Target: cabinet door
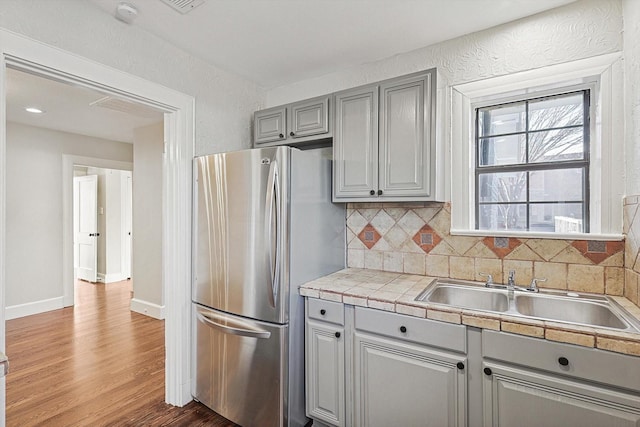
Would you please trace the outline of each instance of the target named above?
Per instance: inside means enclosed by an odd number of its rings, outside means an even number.
[[[484,427],[554,427],[558,426],[595,427],[609,426],[626,427],[640,427],[640,397],[588,383],[583,383],[543,374],[539,371],[529,371],[502,365],[485,363],[485,372],[483,380],[484,420]],[[491,374],[487,375],[486,368],[490,369]]]
[[[457,363],[466,364],[466,358],[420,346],[411,345],[395,340],[384,339],[373,335],[355,333],[354,385],[355,403],[355,425],[366,427],[410,426],[449,427],[466,425],[466,375],[463,365],[459,370]]]
[[[378,186],[378,86],[373,86],[336,94],[335,98],[336,112],[333,152],[334,156],[334,198],[349,198],[370,197],[377,192]]]
[[[254,112],[254,145],[270,142],[282,140],[286,139],[286,108],[277,107],[277,108]]]
[[[380,179],[380,188],[383,196],[404,196],[427,197],[431,194],[430,188],[432,171],[431,122],[432,95],[431,86],[431,74],[427,73],[405,79],[393,80],[381,85],[379,161]]]
[[[306,320],[306,398],[307,416],[335,426],[345,426],[345,389],[344,382],[345,378],[344,363],[344,329],[321,322]]]
[[[330,130],[328,121],[329,117],[329,97],[322,97],[324,98],[310,100],[293,104],[289,107],[291,116],[290,123],[289,136],[293,138],[299,138],[326,133]]]

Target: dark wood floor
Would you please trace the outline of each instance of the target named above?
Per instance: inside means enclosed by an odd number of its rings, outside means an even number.
[[[106,285],[81,282],[76,283],[76,307],[6,321],[6,347],[11,364],[7,379],[6,426],[205,426],[231,427],[235,425],[194,401],[182,408],[173,407],[164,403],[164,322],[131,312],[129,308],[131,284],[125,281]]]

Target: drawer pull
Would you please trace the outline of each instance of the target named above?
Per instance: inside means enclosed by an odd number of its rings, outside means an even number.
[[[489,376],[492,375],[492,370],[490,368],[486,367],[487,368],[483,368],[485,369],[483,370],[485,374]]]
[[[463,370],[464,370],[465,366],[463,362],[457,362],[457,365],[456,365],[458,369]]]
[[[562,366],[568,366],[569,364],[569,360],[565,357],[561,357],[558,359],[558,363]]]
[[[340,338],[341,334],[340,332],[335,332],[335,336],[336,338]]]
[[[320,312],[321,315],[325,315],[326,314],[326,310],[325,309],[321,309]]]
[[[369,194],[371,195],[375,195],[375,191],[374,190],[370,190]]]
[[[405,326],[401,326],[399,329],[401,333],[405,333],[407,332],[407,328]]]

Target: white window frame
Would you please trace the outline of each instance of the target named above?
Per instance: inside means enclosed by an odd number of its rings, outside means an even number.
[[[623,69],[621,53],[615,53],[458,85],[450,86],[451,119],[451,234],[474,236],[496,236],[582,240],[622,240],[622,203],[624,192],[624,166]],[[475,189],[474,182],[475,160],[475,108],[498,100],[513,99],[542,95],[579,87],[591,89],[590,192],[590,233],[554,233],[506,230],[475,230]]]

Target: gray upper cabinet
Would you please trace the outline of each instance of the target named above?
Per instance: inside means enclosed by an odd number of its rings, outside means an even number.
[[[378,86],[372,86],[343,92],[336,95],[335,100],[336,111],[335,116],[334,155],[334,196],[339,197],[369,197],[372,190],[377,187],[378,175]]]
[[[285,139],[286,125],[286,108],[282,107],[275,108],[259,111],[254,114],[254,144],[263,144],[276,141],[280,141]]]
[[[334,188],[333,199],[337,202],[360,201],[403,201],[434,200],[435,156],[435,69],[385,81],[378,84],[341,92],[335,95],[336,111],[334,143]]]
[[[267,146],[287,144],[299,144],[331,137],[330,108],[330,95],[303,101],[254,112],[254,146]]]
[[[290,122],[291,124],[289,134],[290,138],[300,138],[315,135],[324,134],[328,133],[329,129],[328,108],[329,110],[329,97],[323,97],[323,98],[300,102],[291,105],[289,109],[290,113]]]

